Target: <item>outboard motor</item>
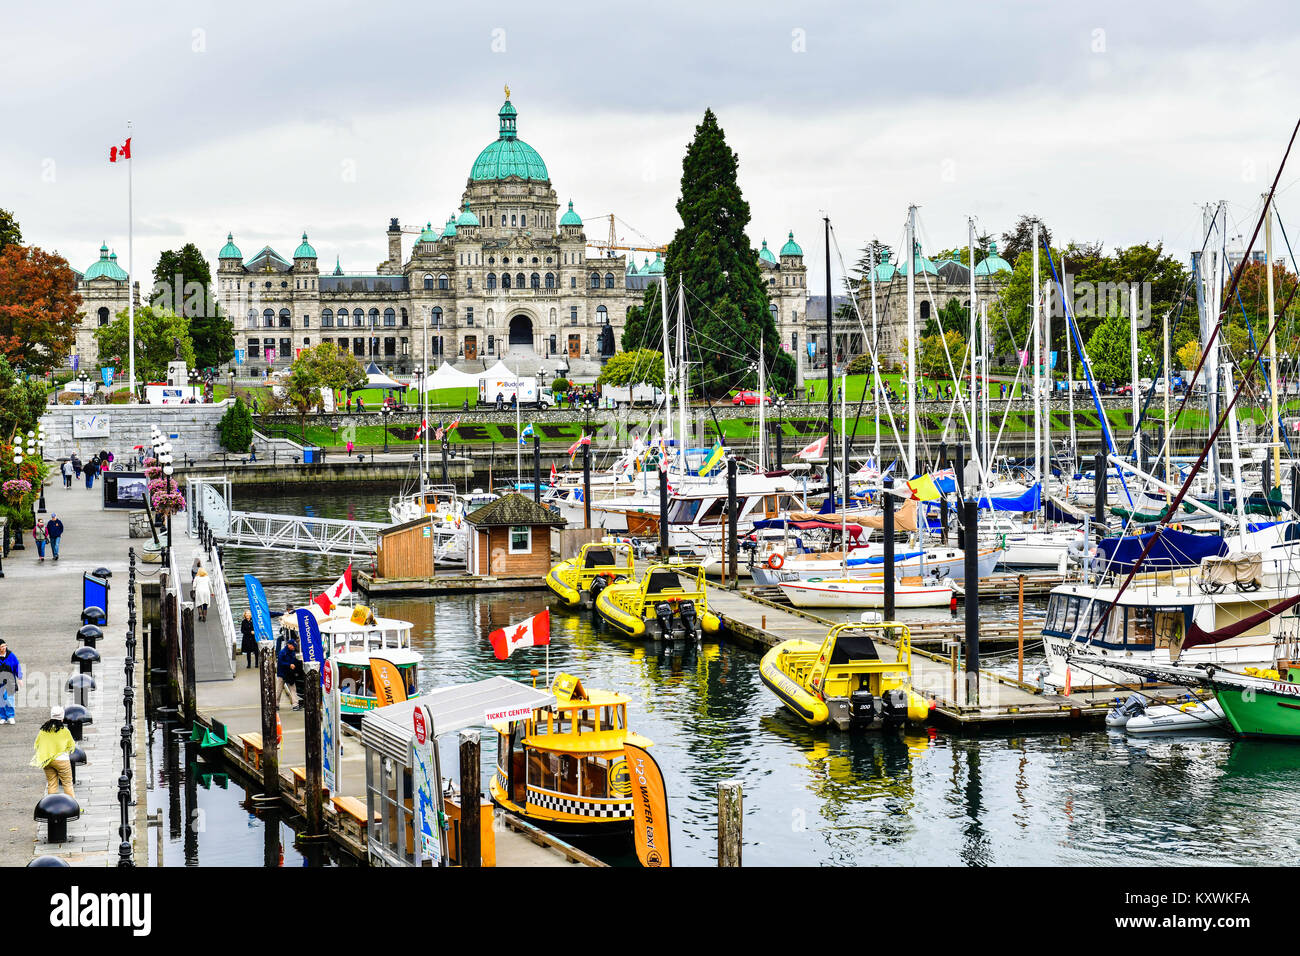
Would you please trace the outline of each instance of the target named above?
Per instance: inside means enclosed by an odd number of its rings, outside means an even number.
[[[1133,693],[1121,704],[1117,697],[1114,705],[1108,713],[1105,720],[1107,726],[1113,728],[1124,728],[1131,718],[1146,713],[1146,700],[1139,693]]]
[[[671,604],[667,602],[660,602],[655,605],[655,615],[660,627],[661,637],[665,640],[671,640],[673,636],[673,608]]]
[[[610,579],[603,575],[593,578],[589,587],[589,593],[591,601],[594,604],[600,593],[609,585]]]
[[[850,719],[853,726],[858,727],[865,727],[871,724],[876,717],[881,704],[870,691],[865,688],[861,688],[850,695]]]
[[[897,724],[905,722],[908,714],[908,697],[906,691],[901,688],[894,688],[884,692],[881,696],[882,706],[882,718],[886,724]]]
[[[694,639],[698,644],[702,639],[702,627],[696,607],[693,601],[686,600],[679,603],[678,612],[685,635]]]

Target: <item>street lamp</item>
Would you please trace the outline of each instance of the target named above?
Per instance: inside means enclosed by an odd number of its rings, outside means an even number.
[[[82,403],[87,402],[86,395],[86,387],[89,380],[89,376],[83,369],[77,377],[81,385],[80,391]]]
[[[783,436],[784,414],[787,405],[786,401],[782,395],[778,395],[773,404],[779,415],[779,423],[776,435],[776,467],[779,469],[783,467]]]
[[[385,404],[380,410],[383,421],[384,431],[384,452],[387,453],[389,449],[388,444],[388,422],[393,410],[389,405]]]

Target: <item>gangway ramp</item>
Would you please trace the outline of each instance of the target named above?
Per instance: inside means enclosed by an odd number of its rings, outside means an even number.
[[[231,511],[225,528],[214,527],[214,537],[227,547],[238,547],[329,555],[373,555],[376,551],[379,532],[389,527],[387,523],[237,511]]]

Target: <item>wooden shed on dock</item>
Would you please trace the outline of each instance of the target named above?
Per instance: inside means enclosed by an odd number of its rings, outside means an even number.
[[[382,530],[377,534],[375,578],[426,578],[435,575],[434,559],[435,541],[433,530],[433,515],[427,514],[414,520]]]
[[[566,520],[525,495],[514,493],[504,496],[471,513],[464,520],[471,526],[467,552],[467,569],[470,574],[500,576],[545,576],[551,567],[551,528],[564,528]]]

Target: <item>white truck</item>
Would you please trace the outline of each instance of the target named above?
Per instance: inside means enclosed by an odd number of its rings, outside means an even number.
[[[662,389],[646,383],[634,384],[636,385],[623,386],[603,385],[601,391],[601,398],[621,406],[646,405],[654,406],[664,403],[664,393]]]
[[[496,406],[499,397],[503,406],[510,407],[513,398],[517,396],[520,406],[528,407],[550,408],[554,402],[553,394],[549,388],[539,388],[535,377],[499,377],[497,378],[480,378],[478,384],[478,398],[477,402],[479,406]]]

